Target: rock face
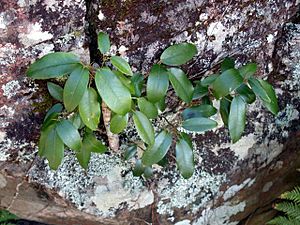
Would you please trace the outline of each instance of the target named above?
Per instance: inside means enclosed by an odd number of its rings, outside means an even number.
[[[300,165],[299,151],[300,137],[299,129],[300,91],[300,27],[297,16],[297,0],[275,1],[208,1],[202,0],[150,1],[146,2],[134,0],[119,1],[75,0],[3,0],[0,7],[0,96],[0,207],[7,208],[21,217],[53,224],[145,224],[209,225],[263,224],[274,215],[270,205],[276,197],[299,181],[296,170]],[[171,161],[167,168],[156,168],[154,177],[147,181],[132,176],[130,162],[124,162],[118,154],[93,155],[87,173],[81,169],[72,152],[67,152],[62,166],[56,171],[51,171],[45,161],[36,156],[39,128],[43,117],[52,102],[46,92],[45,82],[33,81],[25,77],[25,71],[30,62],[52,51],[72,51],[80,55],[85,62],[102,60],[96,50],[96,33],[101,30],[108,31],[114,44],[112,52],[126,56],[133,67],[146,73],[152,64],[157,61],[163,49],[172,43],[187,41],[196,43],[199,53],[194,61],[184,67],[190,77],[196,80],[216,70],[220,61],[229,54],[240,64],[250,61],[258,62],[260,70],[256,75],[268,79],[276,89],[281,111],[276,117],[265,111],[258,100],[248,111],[246,130],[242,139],[235,144],[230,143],[228,132],[221,123],[214,131],[192,135],[196,162],[196,171],[192,178],[185,180],[178,175],[175,163]],[[129,139],[138,139],[130,126],[121,136],[121,152]],[[157,129],[166,125],[162,120],[156,120]],[[176,112],[176,104],[169,102],[170,109]],[[171,120],[177,117],[171,113],[166,115]]]

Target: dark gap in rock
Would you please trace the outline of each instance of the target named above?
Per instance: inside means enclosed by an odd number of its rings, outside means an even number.
[[[98,0],[85,0],[86,8],[86,13],[85,18],[87,23],[85,27],[86,40],[89,47],[90,57],[90,62],[91,64],[96,63],[101,66],[102,60],[102,56],[99,51],[97,47],[97,28],[96,21],[98,20],[97,16],[99,12],[99,4]]]

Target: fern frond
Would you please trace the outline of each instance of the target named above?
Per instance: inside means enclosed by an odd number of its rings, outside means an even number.
[[[283,193],[281,196],[282,199],[290,200],[299,204],[300,204],[300,187],[295,187],[294,190],[287,192]]]
[[[287,214],[287,216],[288,216],[296,220],[299,220],[299,225],[300,223],[300,206],[292,202],[282,202],[275,205],[275,209],[278,209],[276,210],[281,211]]]
[[[266,223],[269,225],[299,225],[299,222],[295,221],[296,220],[291,220],[286,217],[280,216],[277,217]]]

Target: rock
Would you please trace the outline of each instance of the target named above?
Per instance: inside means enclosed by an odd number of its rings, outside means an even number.
[[[0,8],[0,56],[1,60],[0,95],[0,208],[6,208],[23,218],[55,224],[183,224],[205,225],[264,224],[273,214],[271,203],[278,195],[298,182],[295,169],[299,167],[299,120],[300,98],[299,92],[300,26],[296,18],[297,4],[296,0],[278,1],[215,1],[189,0],[163,1],[150,1],[148,5],[141,1],[103,1],[89,0],[84,1],[54,0],[4,0]],[[45,82],[31,80],[25,77],[25,70],[32,61],[52,51],[71,51],[77,53],[85,61],[99,62],[100,58],[96,46],[96,33],[103,29],[111,35],[113,45],[112,52],[128,57],[130,63],[135,69],[148,73],[151,64],[158,62],[162,50],[172,43],[187,41],[196,43],[199,53],[195,60],[184,67],[191,78],[198,79],[217,70],[219,61],[229,54],[240,64],[250,61],[258,62],[260,69],[257,75],[268,79],[276,89],[279,98],[280,112],[275,118],[262,107],[259,101],[249,108],[246,130],[242,139],[235,144],[231,144],[227,130],[220,124],[217,129],[204,133],[192,133],[196,164],[195,174],[188,181],[181,178],[173,161],[165,168],[155,168],[155,176],[148,181],[132,176],[131,162],[124,162],[119,154],[93,155],[87,173],[80,167],[72,151],[66,151],[64,162],[57,171],[51,171],[44,159],[36,156],[40,124],[46,111],[52,103],[46,91]],[[126,132],[120,135],[121,151],[126,147],[127,141],[139,139],[130,125]],[[155,125],[157,129],[166,125],[162,119],[158,119]],[[178,113],[166,115],[170,121],[176,121]],[[169,108],[176,113],[176,103],[168,102]],[[215,119],[221,121],[218,114]]]

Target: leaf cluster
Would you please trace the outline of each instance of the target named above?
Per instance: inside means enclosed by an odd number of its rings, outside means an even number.
[[[139,137],[144,143],[145,149],[141,159],[137,159],[133,173],[138,176],[144,174],[145,178],[152,175],[152,165],[157,164],[164,165],[167,154],[174,140],[175,143],[175,156],[178,168],[185,179],[191,177],[194,171],[194,161],[192,141],[186,132],[179,132],[176,126],[171,129],[166,128],[157,133],[153,129],[152,121],[165,111],[167,92],[171,85],[179,99],[188,107],[182,112],[182,126],[186,131],[205,132],[218,126],[217,122],[211,118],[219,111],[223,121],[230,131],[231,139],[235,142],[240,139],[245,127],[246,109],[248,104],[252,104],[258,96],[267,109],[276,115],[278,111],[277,99],[273,88],[268,82],[254,77],[257,67],[254,62],[237,69],[232,59],[226,58],[221,65],[221,73],[214,74],[195,82],[189,81],[187,74],[179,67],[192,59],[198,53],[195,45],[188,43],[175,44],[165,49],[160,57],[160,61],[152,66],[147,80],[143,74],[133,72],[128,62],[120,56],[109,54],[110,46],[110,40],[106,33],[100,32],[98,36],[98,49],[106,57],[101,68],[96,69],[80,62],[79,57],[71,53],[57,52],[48,54],[32,64],[26,74],[33,79],[49,79],[64,76],[68,76],[63,88],[50,80],[47,85],[50,94],[57,102],[47,113],[42,126],[39,144],[39,154],[47,158],[52,169],[57,169],[63,158],[65,146],[75,151],[78,160],[82,167],[87,168],[91,154],[91,152],[104,153],[108,149],[96,137],[94,133],[98,128],[100,121],[102,100],[112,112],[110,124],[110,132],[117,134],[123,131],[127,126],[129,119],[132,118]],[[125,153],[125,158],[129,159],[136,156],[137,146],[130,146]],[[216,109],[212,103],[213,98],[220,101],[220,108]]]

